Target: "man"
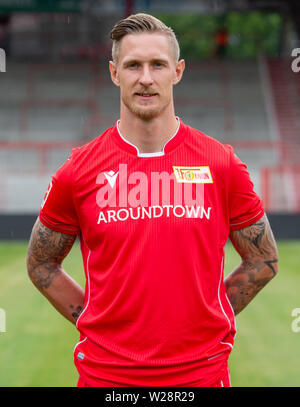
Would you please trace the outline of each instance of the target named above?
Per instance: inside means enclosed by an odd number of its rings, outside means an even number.
[[[117,23],[111,32],[113,60],[108,63],[112,80],[120,89],[120,120],[96,139],[80,148],[74,149],[71,156],[52,178],[29,243],[27,262],[30,278],[61,314],[74,323],[80,332],[80,340],[74,351],[74,360],[80,376],[77,386],[230,386],[228,357],[232,348],[236,331],[234,318],[277,272],[277,248],[260,199],[255,193],[245,165],[235,156],[231,147],[226,146],[183,123],[174,113],[173,88],[181,79],[185,65],[179,58],[179,48],[174,32],[153,16],[138,13]],[[86,277],[85,291],[64,272],[62,264],[77,236],[80,241]],[[241,265],[224,280],[224,248],[229,235],[242,260]]]

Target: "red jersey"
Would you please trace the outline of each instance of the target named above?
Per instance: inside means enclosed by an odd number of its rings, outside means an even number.
[[[233,149],[186,125],[178,118],[179,125],[176,133],[166,144],[162,152],[150,154],[140,154],[137,148],[125,140],[119,132],[118,123],[91,142],[73,151],[71,156],[53,177],[40,212],[40,220],[46,226],[56,231],[79,236],[86,278],[85,305],[76,325],[80,333],[80,340],[74,351],[74,361],[81,376],[92,385],[107,380],[130,386],[179,386],[196,381],[205,387],[213,383],[227,370],[227,360],[233,345],[236,331],[234,313],[225,291],[224,276],[224,248],[231,230],[243,228],[259,220],[264,212],[261,201],[255,192],[245,165],[235,156]]]

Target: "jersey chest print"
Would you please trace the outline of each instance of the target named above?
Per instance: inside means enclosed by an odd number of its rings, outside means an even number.
[[[96,183],[99,187],[96,196],[96,201],[100,210],[97,223],[105,222],[103,223],[141,219],[150,219],[162,217],[170,217],[203,218],[210,219],[212,207],[205,205],[205,184],[213,182],[210,170],[208,166],[191,167],[183,167],[173,166],[172,172],[164,171],[159,172],[155,171],[130,171],[127,164],[119,164],[118,169],[101,172],[96,179]]]

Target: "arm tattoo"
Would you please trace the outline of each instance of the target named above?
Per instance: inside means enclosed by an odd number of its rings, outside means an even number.
[[[29,275],[31,279],[38,288],[44,289],[49,287],[54,279],[62,270],[61,263],[71,249],[76,238],[74,235],[63,234],[52,230],[43,225],[38,219],[32,231],[27,256],[27,266]]]
[[[72,317],[76,320],[77,320],[83,309],[83,307],[81,306],[77,306],[75,310],[74,307],[71,303],[70,308],[72,311]]]
[[[275,270],[273,263],[278,263],[278,259],[276,258],[272,260],[267,260],[263,262],[272,270],[273,276],[275,276],[277,272],[277,270]]]
[[[235,248],[242,258],[242,264],[225,279],[225,284],[228,296],[236,314],[240,312],[254,297],[277,273],[278,269],[278,256],[276,244],[266,216],[265,214],[259,221],[250,226],[243,229],[231,232],[230,237]]]
[[[278,260],[271,257],[278,254],[273,236],[266,217],[264,214],[264,217],[253,225],[250,226],[232,233],[231,237],[234,245],[242,256],[254,258],[268,258],[265,263],[270,266],[270,262]],[[271,270],[274,271],[271,263]]]

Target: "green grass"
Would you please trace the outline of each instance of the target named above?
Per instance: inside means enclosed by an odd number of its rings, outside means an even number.
[[[19,387],[44,386],[74,386],[77,381],[78,375],[73,363],[73,349],[78,340],[79,335],[75,327],[61,316],[56,311],[32,284],[27,275],[25,260],[27,246],[23,243],[0,243],[0,307],[6,311],[6,333],[0,333],[0,386],[15,386]],[[76,244],[64,264],[70,275],[80,283],[84,285],[84,277],[79,248]]]
[[[33,386],[76,386],[78,375],[73,363],[73,349],[78,340],[78,332],[74,326],[57,313],[31,283],[27,275],[25,263],[26,243],[1,243],[0,244],[0,306],[6,313],[6,332],[0,334],[0,386],[28,387]],[[232,386],[260,386],[269,387],[300,386],[299,361],[299,347],[300,333],[293,332],[291,326],[293,318],[291,314],[292,310],[300,307],[300,258],[300,241],[283,241],[278,243],[280,272],[236,318],[238,330],[234,349],[229,360]],[[75,245],[64,264],[69,274],[83,286],[84,276],[79,246]],[[226,250],[226,263],[225,274],[227,274],[239,264],[239,257],[229,244]]]
[[[236,318],[237,328],[236,342],[230,358],[231,377],[233,386],[276,386],[280,387],[293,386],[300,386],[299,361],[299,347],[300,333],[293,332],[291,327],[293,319],[291,315],[292,309],[300,307],[300,241],[282,241],[278,243],[279,257],[279,273]],[[231,246],[228,255],[227,272],[231,269],[233,264],[239,261]]]

